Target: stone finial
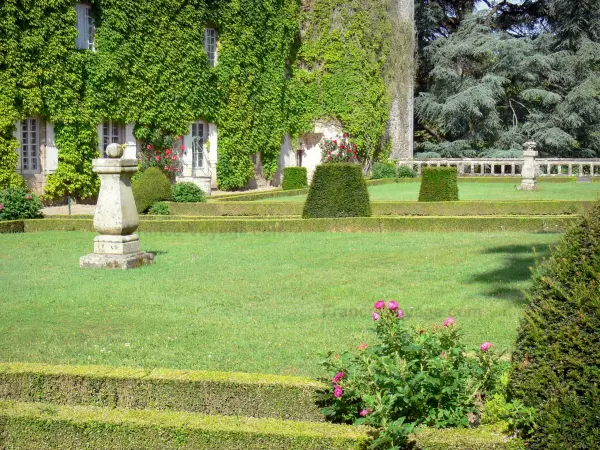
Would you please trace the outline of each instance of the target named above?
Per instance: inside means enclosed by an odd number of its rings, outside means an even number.
[[[534,141],[527,141],[529,142],[525,142],[523,145],[525,151],[536,151],[537,145],[538,144]]]
[[[115,143],[108,145],[107,150],[106,148],[106,153],[109,158],[120,158],[123,156],[125,147],[126,146]]]

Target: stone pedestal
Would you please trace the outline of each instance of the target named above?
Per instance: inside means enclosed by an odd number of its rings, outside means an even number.
[[[521,185],[517,187],[517,190],[528,191],[534,191],[539,190],[536,179],[537,177],[537,169],[535,163],[535,159],[538,155],[538,151],[535,151],[536,146],[536,142],[528,142],[524,144],[525,149],[523,153],[524,158],[524,162],[522,170],[522,180]]]
[[[94,228],[101,234],[94,239],[94,253],[80,258],[80,267],[120,269],[127,269],[139,267],[145,264],[153,264],[154,254],[141,252],[139,238],[134,232],[139,227],[139,219],[131,186],[131,177],[137,170],[137,159],[120,159],[123,153],[122,147],[112,144],[107,151],[109,158],[93,160],[93,170],[100,176],[101,184],[94,220]]]

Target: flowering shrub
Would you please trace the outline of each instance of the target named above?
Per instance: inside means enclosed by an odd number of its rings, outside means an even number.
[[[491,343],[485,342],[473,357],[467,357],[466,350],[461,341],[461,333],[454,318],[447,318],[440,327],[437,323],[430,329],[415,329],[407,326],[404,312],[395,301],[380,301],[375,303],[372,318],[376,325],[377,344],[369,346],[362,344],[354,351],[328,357],[324,364],[332,375],[330,388],[323,413],[335,422],[366,424],[378,428],[379,432],[371,448],[384,449],[395,449],[403,446],[411,432],[419,425],[439,428],[454,427],[467,427],[480,415],[484,398],[493,392],[500,376],[498,358],[493,352]]]
[[[156,167],[163,171],[171,180],[183,172],[183,164],[182,157],[186,150],[182,143],[182,137],[176,139],[171,136],[159,134],[158,132],[152,133],[149,132],[139,156],[141,168],[142,171],[152,167]]]
[[[41,211],[42,205],[37,196],[29,192],[24,188],[11,188],[0,192],[0,221],[6,220],[29,219],[42,217]]]
[[[358,163],[357,154],[357,146],[349,140],[349,137],[345,132],[342,136],[332,140],[326,138],[321,145],[322,151],[322,162],[327,163],[345,162]]]

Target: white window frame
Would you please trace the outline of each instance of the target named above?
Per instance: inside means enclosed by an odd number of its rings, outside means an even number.
[[[77,28],[78,32],[76,44],[77,44],[77,48],[88,50],[95,51],[94,36],[95,38],[95,22],[91,5],[84,3],[76,3],[77,21]]]
[[[119,122],[111,120],[105,120],[99,127],[99,148],[98,148],[101,158],[107,158],[106,150],[109,145],[113,143],[121,144],[125,144],[126,140],[125,131],[125,125]]]
[[[204,44],[204,48],[208,58],[209,65],[216,66],[217,60],[217,48],[218,34],[216,29],[209,27],[205,29]]]
[[[19,153],[19,166],[21,174],[38,174],[42,172],[42,157],[41,146],[45,144],[45,123],[40,117],[29,117],[20,121],[19,120],[17,133],[20,144]]]
[[[192,150],[192,169],[201,169],[205,167],[206,163],[204,156],[204,148],[209,138],[209,127],[207,123],[203,121],[194,121],[191,126]],[[202,139],[195,139],[200,138]]]

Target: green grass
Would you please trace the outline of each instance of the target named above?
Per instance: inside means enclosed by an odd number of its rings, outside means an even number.
[[[101,271],[78,268],[79,257],[92,251],[93,232],[47,232],[26,234],[0,235],[2,287],[0,291],[0,361],[12,361],[238,371],[319,376],[321,356],[328,350],[340,351],[370,340],[372,303],[382,298],[398,300],[412,325],[429,326],[451,315],[462,325],[469,345],[473,347],[488,339],[502,348],[510,348],[524,303],[522,289],[529,285],[529,267],[534,259],[531,249],[536,246],[539,256],[560,239],[557,234],[507,233],[418,233],[358,234],[339,233],[285,234],[142,234],[143,249],[157,253],[156,265],[131,271]]]
[[[530,192],[516,191],[514,183],[485,183],[459,182],[459,200],[597,200],[600,196],[600,183],[539,183],[540,191]],[[418,201],[420,183],[400,183],[398,184],[388,184],[369,187],[370,199],[374,201]],[[280,201],[305,201],[307,196],[284,197],[261,200],[265,202]]]

